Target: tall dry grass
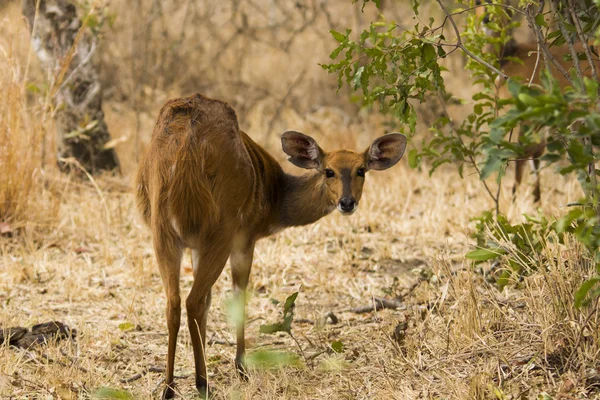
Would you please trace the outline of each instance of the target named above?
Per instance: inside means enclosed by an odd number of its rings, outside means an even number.
[[[36,89],[27,78],[29,66],[28,62],[22,63],[20,46],[28,46],[23,37],[16,37],[9,34],[0,36],[0,85],[3,95],[0,104],[0,172],[0,223],[5,223],[5,229],[17,230],[25,225],[41,191],[42,144],[47,126],[47,108],[40,104],[36,104],[37,96],[30,96]],[[7,27],[10,22],[6,19],[0,20],[0,30],[7,33]]]

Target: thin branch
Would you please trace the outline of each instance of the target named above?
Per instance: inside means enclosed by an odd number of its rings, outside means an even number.
[[[566,79],[570,81],[570,77],[568,73],[560,63],[556,59],[550,52],[548,47],[545,42],[543,35],[540,29],[537,25],[531,11],[532,6],[531,4],[527,6],[526,19],[531,30],[535,33],[537,42],[539,46],[542,50],[544,54],[544,59],[547,69],[549,69],[549,62],[551,62],[556,68]]]
[[[122,383],[130,383],[140,379],[148,373],[151,372],[159,373],[163,373],[165,372],[165,368],[161,367],[156,367],[154,366],[134,375],[129,378],[124,378],[119,381]],[[184,378],[187,376],[175,376],[175,378]]]
[[[598,203],[599,203],[598,183],[597,182],[595,162],[593,153],[594,149],[592,143],[591,138],[587,137],[583,139],[583,141],[585,146],[592,155],[592,160],[588,165],[588,175],[590,179],[591,195],[595,213],[598,214],[600,211]],[[568,7],[575,26],[578,37],[581,42],[585,52],[588,63],[591,69],[592,76],[595,81],[598,81],[597,73],[594,61],[578,17],[575,12],[575,8],[572,0],[568,0]],[[566,38],[564,39],[566,40],[576,67],[576,71],[580,80],[581,91],[585,91],[585,88],[583,84],[583,76],[577,53],[571,41]],[[559,19],[559,26],[564,37],[565,36],[566,30],[562,19]],[[553,10],[556,15],[556,8],[553,2],[552,4]]]
[[[539,64],[540,58],[541,47],[539,41],[536,41],[537,46],[536,53],[536,60],[535,62],[533,71],[531,75],[528,83],[528,87],[530,87],[536,75]],[[538,10],[536,17],[543,14],[544,1],[542,0],[538,9]]]
[[[554,15],[557,16],[559,28],[562,33],[564,39],[571,54],[571,57],[575,67],[578,79],[583,83],[583,75],[580,64],[578,56],[573,44],[572,40],[570,39],[569,34],[566,28],[562,17],[558,10],[554,1],[550,1],[551,7]]]
[[[572,0],[568,0],[569,5],[569,9],[580,41],[581,41],[587,59],[591,70],[591,74],[594,81],[598,81],[598,77],[596,68],[594,60],[589,47],[587,39],[584,34],[581,25],[581,23],[575,12],[574,5]]]
[[[484,60],[480,57],[473,53],[465,47],[462,41],[458,27],[451,14],[448,9],[444,6],[441,0],[436,0],[436,1],[445,14],[446,16],[444,21],[449,20],[452,26],[454,31],[457,38],[456,46],[458,47],[466,54],[471,58],[483,65],[501,77],[506,80],[509,79],[509,76],[491,64]]]
[[[96,49],[96,41],[95,39],[92,43],[91,48],[88,53],[86,57],[74,68],[66,79],[64,79],[59,88],[54,91],[54,96],[56,96],[63,88],[66,84],[70,82],[70,81],[80,69],[88,63],[93,55]]]
[[[481,179],[482,175],[480,170],[478,167],[475,159],[469,150],[467,153],[470,160],[487,192],[495,203],[497,212],[499,207],[499,201],[497,197],[495,197],[485,180]],[[447,110],[446,105],[444,100],[441,96],[441,94],[438,90],[438,99],[442,108],[442,111],[446,117],[450,121],[450,125],[452,130],[455,134],[457,138],[460,142],[463,148],[467,149],[466,145],[460,136],[457,132],[457,129]]]
[[[372,304],[356,307],[349,310],[351,312],[359,314],[382,310],[383,309],[395,309],[400,308],[402,304],[395,300],[391,300],[383,298],[374,298]]]
[[[271,133],[275,123],[279,118],[282,110],[288,98],[297,85],[301,82],[304,77],[306,73],[306,70],[303,70],[296,78],[291,84],[288,88],[287,92],[281,100],[273,116],[273,117],[269,123],[267,130],[267,136]]]
[[[451,13],[450,15],[454,16],[455,15],[460,15],[473,10],[476,9],[483,7],[485,8],[490,7],[501,7],[512,11],[513,12],[517,14],[525,15],[525,12],[518,8],[507,4],[499,3],[488,3],[484,2],[484,3],[463,9],[459,11]]]

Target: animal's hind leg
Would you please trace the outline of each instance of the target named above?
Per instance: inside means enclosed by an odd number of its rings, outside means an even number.
[[[179,281],[180,275],[180,266],[182,254],[181,248],[176,245],[172,237],[168,234],[156,234],[154,240],[155,253],[167,298],[167,307],[166,311],[168,334],[168,347],[166,371],[166,387],[163,393],[163,399],[169,399],[174,397],[173,380],[174,382],[174,363],[178,332],[180,327],[181,305]]]
[[[515,182],[512,190],[513,196],[513,203],[516,199],[516,192],[518,188],[521,183],[523,174],[523,169],[525,165],[526,161],[527,160],[521,159],[517,159],[515,163]]]
[[[531,162],[532,166],[532,169],[535,176],[535,183],[534,190],[533,194],[535,203],[540,203],[541,201],[540,175],[539,172],[541,162],[538,158],[534,158]]]
[[[208,387],[205,357],[206,335],[206,323],[211,297],[211,288],[222,271],[231,250],[231,241],[227,239],[229,236],[222,232],[214,236],[212,241],[206,241],[202,248],[192,250],[194,274],[194,283],[186,301],[188,320],[194,355],[196,386],[201,394],[208,394]]]

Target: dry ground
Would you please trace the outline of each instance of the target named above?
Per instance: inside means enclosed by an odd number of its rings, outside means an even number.
[[[580,317],[572,309],[572,293],[585,271],[572,271],[560,253],[552,268],[525,279],[518,288],[510,287],[499,293],[462,256],[470,247],[468,232],[470,216],[490,206],[476,179],[458,180],[451,171],[443,171],[431,178],[402,164],[392,170],[368,177],[366,196],[355,216],[347,218],[334,214],[309,227],[291,229],[264,240],[257,247],[250,288],[247,333],[251,352],[268,348],[300,353],[290,337],[259,334],[259,325],[277,320],[281,311],[270,299],[282,299],[300,289],[293,331],[310,362],[272,370],[252,369],[248,383],[239,380],[233,367],[234,339],[227,312],[231,283],[227,267],[215,288],[209,323],[208,365],[217,398],[362,398],[366,399],[455,398],[492,398],[494,392],[531,399],[542,391],[571,393],[576,398],[594,398],[598,392],[590,387],[594,374],[589,364],[576,371],[556,368],[566,362],[561,357],[590,357],[579,353],[595,346],[583,346],[571,355],[568,341],[580,334],[589,339],[595,335],[579,327]],[[166,353],[165,303],[161,283],[154,261],[148,231],[137,218],[128,179],[105,177],[96,180],[97,186],[59,175],[49,175],[45,192],[56,219],[53,230],[31,226],[23,237],[0,239],[0,319],[4,326],[27,325],[57,319],[78,330],[77,342],[62,342],[23,351],[5,346],[0,347],[0,395],[4,398],[89,398],[98,387],[123,388],[138,398],[156,397],[163,375],[151,372],[128,384],[121,381],[152,367],[163,367]],[[181,330],[177,358],[178,389],[183,398],[194,398],[192,354],[186,327]],[[373,297],[391,297],[405,295],[400,309],[357,314],[349,309],[369,304]],[[558,182],[545,191],[544,204],[561,204],[578,194],[572,182]],[[509,208],[515,213],[531,209],[527,195]],[[184,262],[183,290],[191,287],[190,264]],[[339,318],[338,324],[317,323],[330,310]],[[339,354],[327,350],[333,341],[343,341],[344,351]],[[132,325],[134,329],[122,331],[120,324]]]

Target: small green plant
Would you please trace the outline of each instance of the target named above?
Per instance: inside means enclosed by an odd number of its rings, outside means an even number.
[[[92,394],[91,398],[95,400],[132,400],[135,398],[129,392],[121,389],[116,389],[108,387],[103,387],[96,389]]]
[[[518,224],[511,224],[505,216],[499,215],[495,218],[492,212],[483,212],[480,217],[476,218],[476,229],[472,236],[476,240],[478,248],[466,254],[466,258],[472,260],[476,263],[504,258],[509,268],[505,269],[495,282],[501,290],[513,279],[517,279],[536,270],[545,263],[543,256],[545,247],[551,242],[563,243],[563,236],[556,231],[554,224],[550,224],[544,216],[537,217],[525,216],[526,222]]]
[[[300,362],[297,355],[289,352],[268,350],[257,350],[249,354],[245,357],[245,361],[248,366],[264,369],[268,369],[283,366],[299,366]]]
[[[283,313],[283,317],[281,321],[273,324],[264,324],[260,326],[259,331],[266,334],[274,334],[280,332],[284,332],[288,334],[294,341],[299,349],[304,359],[307,360],[304,354],[304,352],[300,344],[292,332],[292,325],[294,314],[295,302],[299,293],[300,292],[294,292],[293,294],[287,297],[284,304]]]
[[[292,336],[291,329],[291,325],[293,320],[294,314],[295,302],[299,292],[296,292],[286,298],[284,305],[282,321],[272,324],[265,324],[261,325],[259,329],[261,333],[271,334],[279,332],[284,332]]]

